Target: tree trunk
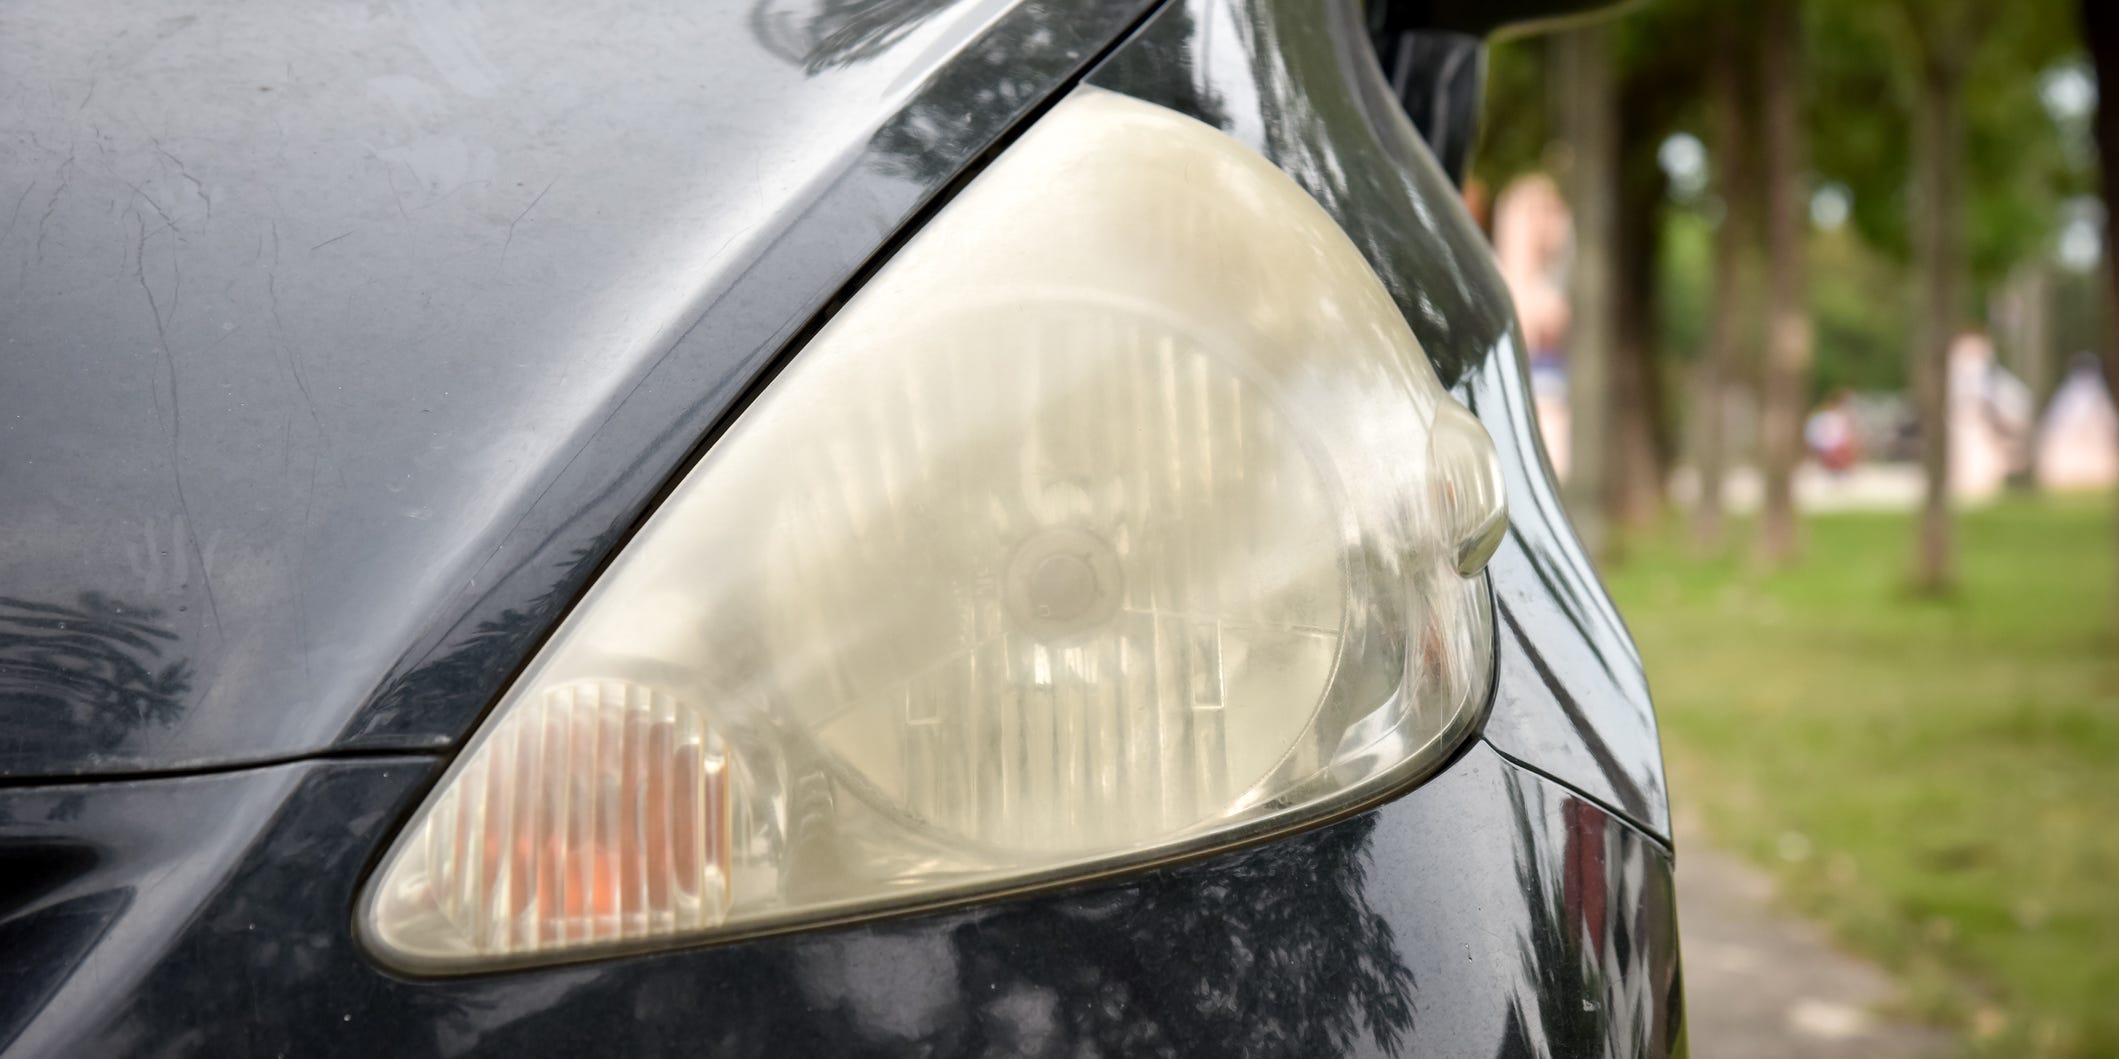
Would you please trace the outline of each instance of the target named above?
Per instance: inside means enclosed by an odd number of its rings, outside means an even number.
[[[1799,44],[1796,0],[1769,0],[1764,11],[1762,63],[1768,265],[1768,357],[1763,379],[1760,433],[1765,495],[1759,541],[1760,557],[1779,565],[1794,560],[1799,548],[1792,480],[1802,452],[1802,430],[1811,354],[1810,322],[1807,313],[1803,245],[1805,208],[1803,142],[1800,122],[1797,71]]]
[[[2099,95],[2095,127],[2104,202],[2107,206],[2103,274],[2110,286],[2107,315],[2119,316],[2119,268],[2115,268],[2115,256],[2119,256],[2119,10],[2108,0],[2082,0],[2082,24],[2099,86],[2104,86]],[[2119,342],[2106,334],[2102,361],[2109,392],[2119,396]],[[2115,519],[2115,541],[2119,541],[2119,519]]]
[[[1726,422],[1728,380],[1741,318],[1742,248],[1749,231],[1754,196],[1741,83],[1741,52],[1733,16],[1716,19],[1709,87],[1713,118],[1715,179],[1724,210],[1715,233],[1710,318],[1696,381],[1697,393],[1694,402],[1696,453],[1699,492],[1693,523],[1695,543],[1704,553],[1719,553],[1723,547],[1724,517],[1723,498],[1728,428]]]
[[[1614,86],[1608,32],[1603,26],[1590,26],[1562,33],[1555,40],[1561,85],[1563,128],[1571,153],[1566,190],[1574,222],[1574,254],[1570,295],[1572,319],[1567,346],[1568,404],[1571,426],[1570,473],[1564,486],[1569,510],[1579,536],[1593,557],[1603,558],[1607,551],[1607,509],[1611,455],[1610,373],[1613,354],[1614,228],[1616,174]]]
[[[1645,108],[1630,104],[1627,90],[1620,91],[1619,178],[1615,235],[1613,308],[1615,343],[1611,374],[1612,446],[1610,513],[1614,523],[1631,531],[1652,529],[1662,512],[1665,440],[1662,425],[1663,402],[1659,363],[1657,279],[1661,209],[1669,188],[1656,156],[1658,129],[1641,120]]]
[[[1923,64],[1914,116],[1914,177],[1917,193],[1912,221],[1916,271],[1919,292],[1912,373],[1916,408],[1920,422],[1923,501],[1917,532],[1912,588],[1927,595],[1947,592],[1953,584],[1953,534],[1950,488],[1950,409],[1948,352],[1959,311],[1963,267],[1960,228],[1960,178],[1962,159],[1961,72],[1954,64],[1931,57]]]
[[[1663,499],[1664,447],[1659,426],[1663,403],[1657,344],[1652,334],[1628,324],[1615,346],[1612,370],[1612,486],[1609,510],[1615,523],[1631,531],[1652,530],[1661,516]],[[1627,308],[1622,315],[1632,319],[1637,308],[1645,328],[1653,328],[1654,301],[1652,296]]]
[[[2036,408],[2043,408],[2056,383],[2051,334],[2051,275],[2049,266],[2040,258],[2019,264],[2011,273],[2004,288],[2010,323],[2006,346],[2007,362],[2033,395]]]

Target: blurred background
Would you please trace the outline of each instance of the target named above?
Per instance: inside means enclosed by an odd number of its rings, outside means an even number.
[[[1698,1055],[2119,1056],[2119,428],[2110,382],[2119,375],[2104,159],[2119,160],[2119,97],[2100,107],[2099,74],[2119,80],[2112,0],[1651,0],[1607,22],[1499,43],[1490,52],[1485,136],[1466,190],[1519,304],[1547,446],[1577,520],[1639,642],[1662,717],[1678,819],[1693,1044]]]

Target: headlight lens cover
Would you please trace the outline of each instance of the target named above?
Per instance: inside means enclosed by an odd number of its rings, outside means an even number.
[[[766,931],[1098,874],[1313,822],[1386,795],[1434,770],[1476,726],[1490,686],[1493,634],[1482,567],[1504,528],[1498,461],[1480,423],[1444,392],[1393,301],[1352,243],[1292,179],[1222,132],[1165,108],[1086,88],[1058,104],[947,206],[850,301],[687,476],[581,602],[406,827],[370,887],[359,919],[370,946],[387,962],[416,971],[460,971]]]

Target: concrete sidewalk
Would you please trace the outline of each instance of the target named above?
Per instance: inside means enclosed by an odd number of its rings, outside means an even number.
[[[1934,1030],[1891,1019],[1879,1013],[1895,996],[1895,985],[1880,969],[1837,950],[1817,926],[1773,908],[1774,885],[1764,873],[1713,847],[1694,823],[1679,819],[1678,890],[1690,1045],[1693,1054],[1701,1059],[1905,1059],[1946,1054],[1949,1038]]]

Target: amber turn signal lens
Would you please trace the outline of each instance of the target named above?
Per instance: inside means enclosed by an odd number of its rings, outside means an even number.
[[[422,841],[409,849],[405,869],[421,876],[423,896],[436,914],[482,951],[503,953],[652,936],[717,925],[728,913],[731,824],[730,763],[723,745],[698,712],[653,689],[616,680],[561,684],[504,716],[433,805]]]

